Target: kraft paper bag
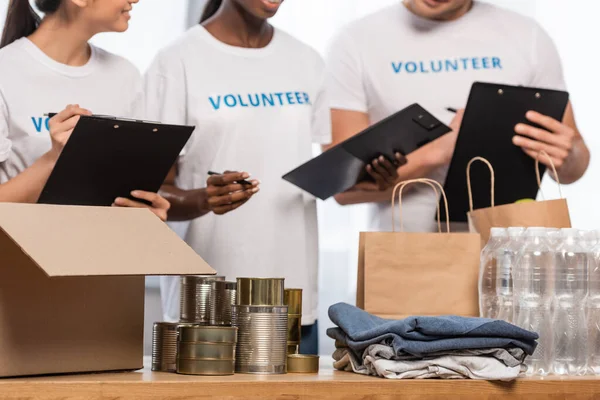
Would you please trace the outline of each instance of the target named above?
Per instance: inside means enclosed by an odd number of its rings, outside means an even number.
[[[389,232],[364,232],[360,234],[358,275],[357,306],[368,312],[384,318],[399,319],[409,316],[432,316],[445,315],[478,316],[478,281],[480,250],[480,235],[471,233],[449,233],[449,221],[446,221],[446,233],[441,232],[440,216],[438,206],[438,233],[404,233],[400,227],[400,232]],[[401,211],[403,190],[407,184],[424,183],[433,187],[437,196],[436,186],[440,189],[447,212],[448,204],[442,187],[438,182],[426,179],[419,179],[401,183],[393,190],[392,209],[396,192],[399,188],[399,206]]]
[[[561,198],[556,200],[548,200],[519,203],[495,206],[494,201],[494,185],[495,179],[493,166],[485,159],[480,157],[476,157],[470,161],[467,167],[467,184],[469,193],[470,209],[468,217],[470,231],[481,234],[482,247],[488,242],[491,228],[496,227],[506,228],[511,227],[525,227],[570,228],[571,223],[567,201],[563,197],[557,173],[549,156],[544,152],[540,152],[536,161],[536,173],[539,187],[542,183],[539,170],[539,156],[548,157],[557,182]],[[470,172],[471,165],[477,161],[485,163],[491,171],[491,207],[482,209],[473,210],[473,205]]]

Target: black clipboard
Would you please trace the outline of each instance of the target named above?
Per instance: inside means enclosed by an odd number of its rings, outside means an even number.
[[[476,82],[472,86],[455,149],[444,187],[449,205],[450,220],[454,222],[467,222],[467,214],[469,207],[466,173],[467,164],[473,157],[480,156],[490,161],[495,171],[495,205],[511,204],[521,199],[536,199],[538,188],[535,172],[535,162],[511,141],[515,135],[514,128],[519,122],[534,125],[525,118],[526,112],[532,110],[562,121],[569,99],[568,92],[517,86]],[[483,163],[474,163],[471,168],[474,209],[490,207],[490,171]],[[444,207],[440,207],[442,214],[442,218],[446,218]],[[541,168],[539,172],[544,173],[545,168]]]
[[[365,178],[365,166],[376,158],[382,155],[391,160],[395,160],[395,153],[399,152],[404,155],[408,155],[415,150],[449,132],[451,130],[417,103],[412,105],[388,117],[349,139],[339,144],[283,176],[283,179],[323,200],[349,189]]]
[[[82,116],[76,126],[62,152],[39,198],[38,203],[89,206],[111,206],[117,197],[132,198],[130,194],[132,190],[142,190],[150,192],[158,192],[165,179],[194,130],[194,127],[184,126],[165,125],[158,123],[124,119],[112,117]]]

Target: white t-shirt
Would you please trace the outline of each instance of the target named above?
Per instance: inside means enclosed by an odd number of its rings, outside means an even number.
[[[91,57],[85,66],[78,67],[68,66],[55,61],[49,57],[27,38],[23,38],[0,50],[0,183],[13,178],[33,163],[51,148],[47,113],[62,111],[69,104],[78,104],[96,114],[123,116],[132,116],[138,108],[142,107],[143,95],[143,83],[140,72],[128,60],[91,46]]]
[[[313,324],[317,316],[318,242],[316,201],[281,178],[284,174],[311,158],[312,143],[329,143],[331,139],[329,105],[324,92],[325,70],[323,61],[315,51],[280,30],[276,30],[270,45],[261,49],[247,49],[227,45],[214,38],[203,26],[195,26],[173,45],[160,53],[147,74],[146,85],[147,118],[163,122],[195,125],[196,129],[179,162],[178,186],[185,189],[205,188],[208,171],[242,170],[248,172],[261,181],[261,191],[243,207],[222,217],[210,214],[191,222],[185,240],[215,269],[230,280],[240,277],[284,277],[288,288],[303,288],[303,324]],[[178,310],[165,310],[166,314],[173,316]]]
[[[446,108],[465,108],[472,82],[479,81],[557,89],[564,89],[565,85],[559,56],[551,39],[533,20],[510,11],[477,1],[465,16],[450,22],[439,22],[422,18],[412,13],[399,1],[393,5],[353,23],[343,29],[331,45],[328,56],[329,77],[328,82],[332,108],[356,111],[368,113],[371,123],[375,123],[415,102],[420,104],[446,124],[454,117]],[[403,207],[404,226],[406,231],[432,231],[436,229],[434,221],[437,200],[429,186],[416,186],[404,196]],[[384,231],[391,230],[392,217],[389,203],[371,204],[371,229]],[[432,173],[430,177],[443,183],[447,172],[447,166]]]

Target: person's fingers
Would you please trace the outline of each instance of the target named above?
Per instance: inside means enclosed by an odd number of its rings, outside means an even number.
[[[256,188],[220,196],[210,197],[208,200],[209,207],[212,209],[213,208],[225,205],[233,204],[238,202],[247,200],[260,190]]]
[[[56,123],[50,126],[50,134],[54,136],[60,134],[66,134],[66,132],[72,131],[80,120],[80,116],[79,115],[72,117],[65,121],[60,123]]]
[[[376,172],[371,164],[368,164],[366,168],[367,173],[372,177],[377,185],[380,189],[385,188],[386,186],[385,180],[383,178],[380,174]]]
[[[93,114],[89,110],[79,107],[79,105],[68,105],[65,109],[60,112],[50,119],[49,124],[58,124],[63,122],[75,116],[82,115],[89,116]]]
[[[225,186],[207,186],[206,192],[209,197],[220,196],[227,194],[243,191],[246,188],[240,184],[232,184]]]
[[[168,217],[167,211],[164,209],[151,208],[150,210],[158,217],[164,222],[166,222]]]
[[[160,209],[166,210],[170,210],[170,202],[160,195],[156,193],[144,191],[136,190],[131,192],[132,196],[139,199],[145,200],[151,203],[153,207]]]
[[[530,111],[526,113],[526,118],[530,121],[537,124],[550,131],[555,133],[562,134],[568,134],[571,128],[551,117],[547,116],[535,111]]]
[[[216,207],[213,211],[214,214],[219,215],[223,215],[227,213],[235,210],[245,204],[249,201],[249,199],[244,201],[219,207]]]
[[[155,199],[156,203],[152,203],[158,206],[152,206],[126,198],[118,198],[114,200],[113,206],[121,207],[136,208],[147,208],[163,221],[167,221],[168,216],[167,212],[170,207],[170,203],[160,196],[157,196]],[[166,206],[163,202],[163,199],[167,203]],[[135,197],[141,198],[141,196],[137,196]],[[144,199],[149,201],[149,199]]]
[[[247,179],[250,175],[245,172],[235,172],[233,173],[225,173],[222,175],[216,175],[210,176],[207,180],[207,186],[225,186],[238,181]]]
[[[379,159],[379,163],[386,171],[389,177],[389,178],[385,179],[391,184],[395,182],[398,176],[397,167],[396,167],[386,158],[382,156]]]
[[[570,138],[541,129],[529,125],[523,124],[517,124],[515,127],[515,132],[520,135],[525,136],[534,140],[555,146],[560,147],[568,151],[570,150],[571,142]]]
[[[114,205],[121,207],[140,208],[148,208],[148,206],[149,205],[126,198],[119,197],[114,200]]]
[[[381,176],[384,181],[388,181],[390,178],[390,172],[383,166],[383,162],[380,161],[380,159],[377,159],[372,162],[372,165],[376,173],[377,173]]]
[[[407,164],[407,158],[403,155],[401,153],[397,152],[396,154],[395,152],[396,163],[397,161],[398,166],[402,166],[406,164]]]
[[[541,151],[545,151],[549,156],[559,159],[566,159],[568,156],[568,151],[562,148],[558,147],[534,140],[532,140],[522,136],[513,136],[513,143],[518,146],[524,149],[533,151],[537,154]]]

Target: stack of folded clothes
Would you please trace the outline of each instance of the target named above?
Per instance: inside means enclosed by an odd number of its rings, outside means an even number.
[[[423,379],[427,378],[496,380],[509,381],[514,379],[527,369],[524,365],[525,357],[533,353],[537,344],[538,335],[502,321],[488,319],[451,316],[437,317],[411,317],[401,320],[388,320],[377,317],[348,304],[340,303],[329,307],[329,318],[338,326],[327,331],[328,336],[336,340],[336,350],[333,356],[335,369],[394,379]]]

